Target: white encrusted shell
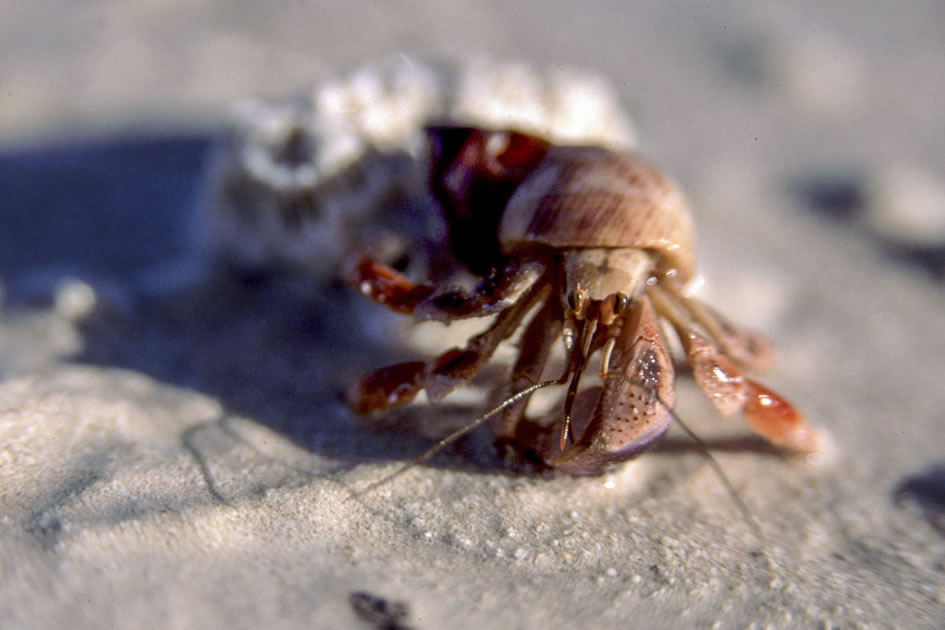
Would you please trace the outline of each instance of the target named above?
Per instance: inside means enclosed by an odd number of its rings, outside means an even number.
[[[402,53],[320,81],[303,96],[283,101],[248,100],[234,106],[227,131],[218,143],[208,166],[198,225],[201,248],[213,257],[251,267],[290,266],[319,277],[330,277],[367,223],[384,223],[380,217],[397,199],[415,209],[417,230],[426,230],[431,222],[418,215],[430,209],[423,165],[425,145],[424,126],[433,121],[489,127],[510,127],[544,136],[559,144],[592,144],[626,151],[636,144],[632,125],[606,81],[592,73],[556,68],[543,70],[521,63],[501,63],[482,58],[462,65],[430,64]]]
[[[628,115],[621,106],[612,87],[602,76],[580,70],[557,67],[542,69],[523,63],[510,62],[498,63],[487,58],[480,58],[460,67],[454,95],[447,116],[450,120],[463,121],[482,127],[513,128],[545,137],[557,144],[591,144],[624,151],[636,146],[636,133]]]

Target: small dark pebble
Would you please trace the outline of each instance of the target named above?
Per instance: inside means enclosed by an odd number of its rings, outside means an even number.
[[[407,605],[402,602],[390,602],[382,597],[366,592],[360,591],[349,594],[349,603],[358,617],[378,630],[411,630],[402,620],[409,614]]]

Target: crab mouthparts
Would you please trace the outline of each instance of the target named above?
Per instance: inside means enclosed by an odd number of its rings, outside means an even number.
[[[586,321],[583,326],[580,344],[575,346],[568,360],[568,370],[562,378],[562,383],[570,374],[571,377],[564,405],[564,414],[560,439],[560,449],[564,451],[569,441],[572,408],[577,394],[581,376],[585,368],[591,350],[591,346],[599,321],[595,318]]]

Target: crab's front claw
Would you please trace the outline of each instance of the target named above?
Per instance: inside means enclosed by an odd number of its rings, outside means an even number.
[[[581,436],[573,446],[562,451],[559,446],[548,450],[544,459],[549,466],[574,475],[593,475],[605,473],[611,464],[635,457],[651,446],[667,430],[671,420],[670,409],[674,401],[674,368],[648,299],[644,298],[639,302],[618,336],[603,385],[582,392],[572,414],[575,434]],[[586,400],[597,400],[592,408]],[[590,410],[586,416],[581,408]],[[582,422],[586,428],[580,430]]]
[[[641,454],[663,435],[668,428],[671,418],[669,411],[639,387],[620,377],[609,378],[603,389],[599,387],[591,388],[581,394],[596,397],[598,401],[591,417],[582,421],[587,426],[579,442],[562,452],[556,435],[550,436],[549,447],[544,456],[545,463],[552,468],[571,475],[600,475],[616,464],[633,458]],[[581,416],[573,415],[572,420],[575,429],[579,429],[582,423]],[[616,406],[621,408],[620,414],[616,416]]]

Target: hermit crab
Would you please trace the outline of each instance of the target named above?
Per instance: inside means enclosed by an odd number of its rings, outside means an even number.
[[[433,402],[470,380],[488,362],[499,344],[518,333],[518,354],[509,377],[499,385],[496,397],[508,399],[540,382],[553,367],[552,348],[563,343],[565,360],[554,380],[567,388],[563,403],[549,420],[527,418],[528,395],[506,405],[491,426],[497,440],[558,470],[577,475],[602,474],[614,463],[639,455],[669,428],[674,400],[674,366],[663,331],[677,335],[697,383],[724,416],[741,411],[750,427],[776,445],[803,452],[817,449],[816,432],[787,400],[741,373],[770,364],[773,354],[770,342],[758,333],[739,328],[685,291],[694,274],[693,233],[688,202],[677,187],[664,173],[638,155],[592,146],[560,146],[520,131],[444,125],[429,127],[432,190],[449,226],[449,245],[456,258],[480,279],[472,291],[415,283],[392,267],[368,256],[356,256],[345,263],[344,278],[372,300],[420,320],[452,321],[459,318],[495,316],[484,332],[431,360],[400,363],[369,373],[348,392],[354,410],[366,414],[408,402],[423,389]]]

